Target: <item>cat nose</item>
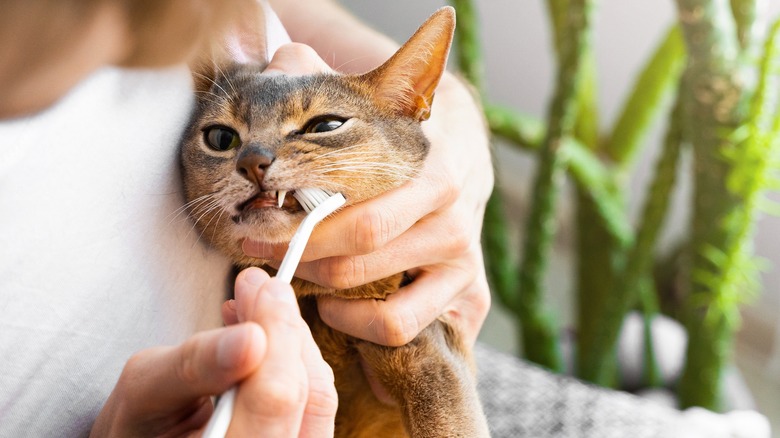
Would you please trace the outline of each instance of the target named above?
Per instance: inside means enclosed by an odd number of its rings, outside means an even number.
[[[245,178],[254,184],[259,188],[261,187],[266,169],[272,164],[275,158],[272,152],[264,148],[250,147],[241,152],[236,165],[236,170]]]

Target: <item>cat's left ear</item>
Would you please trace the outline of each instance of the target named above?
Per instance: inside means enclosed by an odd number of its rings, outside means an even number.
[[[403,114],[421,121],[429,119],[434,92],[445,69],[455,26],[455,10],[448,6],[437,10],[391,58],[378,68],[363,76],[373,86],[375,97],[382,106],[393,108]]]

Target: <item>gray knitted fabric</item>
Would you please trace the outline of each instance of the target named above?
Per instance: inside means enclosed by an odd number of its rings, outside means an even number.
[[[688,433],[679,434],[688,428],[683,413],[626,393],[612,391],[588,385],[569,377],[556,375],[483,345],[477,345],[476,353],[480,397],[494,438],[517,438],[521,437],[544,438],[550,437],[615,438],[662,438],[683,436],[696,436]]]

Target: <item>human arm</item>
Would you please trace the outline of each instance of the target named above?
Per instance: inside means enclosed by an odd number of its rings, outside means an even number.
[[[332,435],[337,402],[332,372],[322,359],[300,314],[291,288],[282,282],[269,279],[267,274],[256,268],[250,268],[239,275],[236,282],[233,325],[197,334],[178,346],[147,349],[136,354],[127,363],[113,391],[93,426],[91,436],[190,436],[201,431],[210,417],[213,408],[209,397],[223,392],[235,384],[239,384],[234,413],[228,436],[248,436],[246,430],[263,431],[263,436],[284,437],[316,437]]]

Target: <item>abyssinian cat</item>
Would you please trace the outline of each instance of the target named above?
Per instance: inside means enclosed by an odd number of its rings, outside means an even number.
[[[445,67],[455,23],[454,9],[447,7],[436,12],[387,63],[363,75],[322,74],[306,76],[262,75],[264,64],[246,64],[217,60],[193,71],[198,95],[196,109],[181,144],[185,191],[190,213],[205,238],[241,266],[263,266],[266,261],[247,257],[240,248],[245,238],[268,242],[288,242],[306,213],[292,195],[295,189],[314,187],[344,194],[348,206],[364,201],[414,178],[424,162],[429,146],[419,124],[428,118],[434,91]],[[330,294],[348,298],[383,299],[400,288],[405,275],[400,273],[390,278],[347,290],[332,290],[297,279],[292,280],[303,314],[324,357],[334,371],[339,399],[336,427],[336,437],[483,437],[489,434],[476,391],[470,350],[453,326],[441,318],[422,331],[411,343],[401,347],[384,347],[333,330],[320,320],[314,296]],[[383,403],[373,394],[362,367],[368,367],[395,403]]]

